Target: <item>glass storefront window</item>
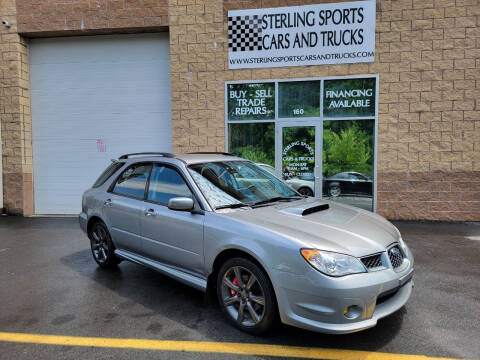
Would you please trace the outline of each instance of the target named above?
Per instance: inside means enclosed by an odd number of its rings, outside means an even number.
[[[262,163],[275,166],[275,123],[271,122],[267,123],[232,123],[228,125],[229,143],[229,152],[236,155],[250,160],[257,163]]]
[[[285,118],[320,117],[320,81],[296,81],[294,82],[280,82],[278,86],[279,96],[279,118]]]
[[[375,211],[375,141],[378,81],[377,76],[364,76],[364,77],[321,78],[281,81],[271,80],[248,83],[240,82],[227,83],[225,90],[228,139],[228,151],[234,154],[260,164],[263,169],[270,173],[280,175],[291,187],[305,195],[328,199]]]
[[[323,122],[323,164],[322,168],[323,176],[323,197],[331,200],[353,205],[368,210],[373,211],[373,189],[374,167],[374,120],[329,120]]]
[[[352,79],[344,79],[324,80],[323,103],[323,115],[329,118],[352,117],[358,117],[375,116],[375,104],[376,78],[354,78]]]
[[[275,119],[275,83],[247,83],[243,84],[229,84],[227,87],[228,111],[228,120],[271,120]]]

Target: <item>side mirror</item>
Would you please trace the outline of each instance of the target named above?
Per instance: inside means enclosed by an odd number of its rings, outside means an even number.
[[[184,197],[177,197],[175,198],[171,198],[168,202],[168,208],[172,210],[179,211],[190,211],[194,208],[194,203],[193,199]]]

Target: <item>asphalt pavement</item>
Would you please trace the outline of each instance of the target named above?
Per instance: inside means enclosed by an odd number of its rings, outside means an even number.
[[[263,344],[340,349],[459,358],[480,359],[480,223],[434,223],[402,222],[396,223],[415,256],[415,290],[408,304],[398,312],[380,321],[376,327],[362,332],[346,335],[326,335],[280,325],[265,337],[256,337],[240,332],[228,324],[217,305],[207,302],[201,293],[151,270],[128,262],[122,262],[116,270],[105,270],[98,268],[91,256],[88,239],[81,231],[75,218],[38,218],[0,217],[0,332],[95,337],[223,342],[233,342]],[[0,341],[0,359],[77,359],[81,358],[124,359],[267,359],[269,356],[246,356],[192,352],[179,352],[52,345]]]

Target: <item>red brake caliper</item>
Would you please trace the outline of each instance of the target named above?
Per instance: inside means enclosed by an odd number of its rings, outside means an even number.
[[[232,283],[237,286],[238,286],[238,281],[237,277],[235,277]],[[236,292],[232,289],[230,289],[230,292],[232,297],[235,296]]]

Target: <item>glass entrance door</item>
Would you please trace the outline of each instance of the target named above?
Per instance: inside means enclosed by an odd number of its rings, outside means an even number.
[[[321,127],[312,122],[302,122],[296,121],[282,123],[277,125],[276,138],[276,168],[277,174],[299,192],[304,195],[321,197],[320,171],[321,161],[321,147],[319,139],[321,139]]]

